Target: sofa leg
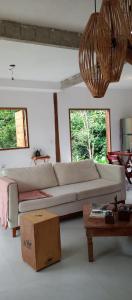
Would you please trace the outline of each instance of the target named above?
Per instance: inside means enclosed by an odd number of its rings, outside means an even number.
[[[12,229],[12,237],[15,238],[16,236],[16,231],[20,229],[20,227],[16,227]]]

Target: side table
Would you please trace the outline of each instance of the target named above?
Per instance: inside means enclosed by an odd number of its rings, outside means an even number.
[[[94,261],[93,250],[93,238],[96,237],[103,237],[128,236],[132,236],[132,214],[129,222],[125,221],[119,221],[119,220],[115,218],[115,223],[113,224],[106,224],[104,218],[90,218],[90,214],[92,207],[92,205],[90,204],[85,204],[83,208],[83,213],[84,225],[86,232],[87,242],[88,250],[88,254],[89,262],[93,262]]]

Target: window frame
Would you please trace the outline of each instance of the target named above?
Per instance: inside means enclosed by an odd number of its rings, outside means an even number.
[[[70,136],[69,134],[70,140],[70,150],[71,162],[73,161],[72,158],[72,137],[71,128],[70,117],[70,113],[73,109],[75,111],[86,110],[96,110],[105,111],[107,112],[106,121],[106,138],[107,148],[107,152],[110,152],[112,147],[111,134],[111,112],[110,108],[69,108],[69,128]]]
[[[22,150],[28,149],[30,148],[29,139],[29,134],[28,119],[27,108],[25,107],[0,107],[0,111],[3,110],[15,110],[19,111],[20,110],[24,110],[25,112],[26,118],[26,122],[27,138],[27,146],[23,147],[5,148],[0,148],[0,151],[13,150],[20,150],[24,149]]]

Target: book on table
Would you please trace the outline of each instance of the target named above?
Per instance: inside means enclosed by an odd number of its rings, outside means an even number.
[[[110,210],[105,210],[98,208],[100,209],[92,209],[89,216],[91,218],[105,218],[106,214],[107,213],[112,211]]]

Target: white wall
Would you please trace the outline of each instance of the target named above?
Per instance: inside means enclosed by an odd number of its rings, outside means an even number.
[[[0,169],[3,165],[6,167],[11,167],[28,166],[33,165],[31,158],[34,148],[39,148],[47,154],[51,155],[51,161],[55,161],[54,135],[54,116],[53,99],[53,95],[48,93],[40,92],[35,92],[13,91],[9,90],[5,91],[0,89],[0,107],[27,107],[28,116],[29,140],[30,148],[26,149],[10,150],[0,151]]]
[[[120,149],[120,119],[127,117],[132,117],[132,92],[130,89],[126,90],[122,89],[122,90],[110,89],[109,88],[104,98],[100,99],[96,99],[92,98],[87,88],[74,87],[74,88],[67,89],[59,94],[59,117],[60,135],[61,157],[62,161],[70,161],[71,159],[70,147],[69,124],[69,108],[101,108],[110,109],[111,119],[111,129],[112,151]]]
[[[51,156],[51,161],[55,162],[55,148],[54,125],[54,118],[53,95],[49,93],[39,92],[0,90],[0,107],[27,107],[28,115],[29,137],[30,149],[0,151],[0,169],[3,165],[6,167],[11,167],[28,166],[33,165],[31,158],[34,148],[41,148],[43,151]],[[111,112],[111,128],[112,146],[112,150],[120,149],[120,145],[119,122],[121,118],[132,116],[132,103],[131,90],[109,90],[103,99],[93,99],[90,94],[87,88],[79,88],[75,87],[75,88],[66,89],[58,94],[59,129],[61,152],[61,157],[62,161],[70,161],[71,157],[70,150],[69,121],[69,108],[110,108]]]

